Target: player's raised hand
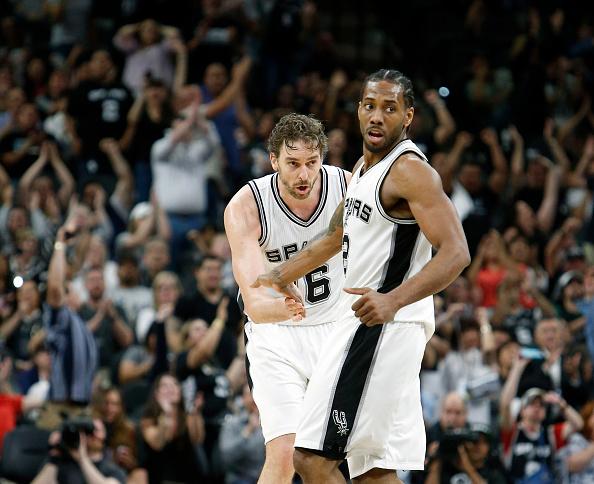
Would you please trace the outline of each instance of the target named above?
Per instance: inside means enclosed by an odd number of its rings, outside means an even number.
[[[392,321],[397,310],[391,297],[385,294],[382,294],[367,287],[363,288],[344,288],[345,293],[361,296],[351,307],[354,312],[356,317],[360,319],[361,322],[367,326],[371,326]]]
[[[296,285],[292,283],[285,285],[278,284],[277,277],[274,270],[265,274],[261,274],[250,287],[254,288],[263,287],[273,288],[272,289],[288,298],[295,300],[303,305],[303,299]]]

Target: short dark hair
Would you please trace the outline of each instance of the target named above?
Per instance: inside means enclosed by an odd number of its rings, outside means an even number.
[[[381,69],[365,77],[360,94],[360,99],[363,99],[363,94],[369,82],[375,82],[386,81],[402,87],[403,95],[407,108],[413,107],[415,102],[413,86],[411,80],[399,71],[391,69]]]
[[[291,113],[282,117],[275,126],[272,131],[268,140],[267,147],[270,152],[279,158],[281,148],[284,144],[288,149],[294,149],[293,142],[302,141],[313,150],[319,150],[323,159],[328,150],[328,140],[321,122],[312,115],[307,116],[301,114]]]
[[[197,258],[194,265],[194,270],[196,271],[202,268],[202,267],[206,261],[210,260],[219,262],[222,266],[224,264],[224,260],[221,258],[215,255],[210,253],[206,253]]]

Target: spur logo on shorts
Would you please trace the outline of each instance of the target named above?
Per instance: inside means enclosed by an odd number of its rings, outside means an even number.
[[[338,428],[338,434],[342,436],[347,435],[349,431],[347,421],[346,416],[344,411],[333,410],[332,414],[334,423]]]

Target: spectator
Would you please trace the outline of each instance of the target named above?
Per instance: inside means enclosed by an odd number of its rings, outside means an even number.
[[[34,104],[26,103],[19,107],[15,119],[14,129],[0,139],[0,153],[2,153],[0,160],[2,165],[13,181],[18,180],[33,163],[39,155],[42,142],[47,139],[47,135],[40,129],[39,122],[39,115]]]
[[[444,359],[440,370],[443,394],[455,391],[461,394],[468,394],[469,400],[467,405],[469,422],[490,425],[490,405],[489,398],[498,392],[499,388],[498,375],[487,365],[494,359],[495,343],[487,313],[484,309],[477,312],[477,319],[461,319],[458,341],[458,351],[451,351]]]
[[[139,259],[134,253],[127,251],[119,254],[118,259],[118,275],[119,283],[117,291],[114,292],[113,301],[116,305],[121,307],[124,311],[127,322],[135,323],[141,310],[153,306],[153,295],[149,288],[140,285],[140,263]]]
[[[169,337],[169,342],[176,351],[180,349],[181,345],[179,341],[179,329],[180,325],[179,320],[174,313],[177,302],[181,295],[182,289],[180,281],[176,274],[166,271],[162,271],[156,276],[153,282],[153,293],[154,307],[147,307],[140,311],[136,323],[135,331],[137,340],[143,344],[154,321],[160,321],[165,323]]]
[[[79,252],[84,259],[80,262],[73,261],[72,272],[78,274],[74,279],[72,285],[76,293],[82,302],[86,302],[89,297],[85,284],[85,276],[89,270],[96,269],[103,272],[103,278],[105,285],[105,291],[108,296],[113,295],[117,289],[118,285],[118,267],[116,262],[108,259],[106,244],[100,236],[96,235],[89,235],[84,233],[79,234],[79,239],[76,245],[75,252]]]
[[[502,392],[499,407],[502,420],[501,425],[501,435],[504,455],[508,470],[513,480],[530,479],[534,482],[554,483],[554,453],[563,446],[570,435],[583,427],[583,421],[581,417],[558,393],[548,392],[538,388],[531,388],[524,393],[521,399],[521,406],[517,423],[511,409],[512,400],[517,391],[520,376],[529,361],[524,359],[516,359]],[[545,423],[547,405],[551,406],[560,411],[564,420],[557,424],[549,425]]]
[[[106,429],[101,419],[92,419],[94,430],[90,435],[80,432],[80,442],[77,448],[73,449],[51,450],[48,461],[39,472],[33,481],[34,484],[50,484],[64,482],[72,483],[95,482],[103,482],[107,484],[126,483],[126,476],[123,470],[114,463],[105,451]],[[50,435],[50,444],[57,446],[61,443],[60,436],[57,432]]]
[[[182,321],[187,321],[198,318],[209,322],[215,320],[218,308],[224,298],[229,298],[228,319],[216,351],[217,361],[227,369],[237,354],[237,346],[236,337],[240,330],[243,315],[235,299],[224,292],[221,286],[221,277],[222,261],[217,257],[207,254],[199,260],[194,269],[194,275],[196,283],[196,290],[180,299],[175,310],[175,315]]]
[[[464,482],[498,484],[506,484],[507,482],[501,463],[492,456],[492,435],[488,426],[480,425],[475,425],[471,429],[466,438],[455,450],[454,454],[443,453],[431,461],[428,475],[425,484],[433,484],[457,482]]]
[[[173,108],[171,102],[171,96],[165,84],[161,80],[150,78],[145,81],[143,90],[139,92],[134,103],[127,116],[127,128],[120,142],[120,146],[127,153],[132,165],[134,173],[136,202],[144,202],[148,201],[153,182],[150,164],[152,146],[158,140],[162,138],[165,132],[170,126],[174,116]]]
[[[15,361],[15,366],[18,370],[23,371],[33,368],[31,358],[36,348],[40,342],[39,333],[42,328],[41,305],[41,300],[37,284],[33,279],[25,282],[17,290],[17,307],[14,313],[0,325],[0,338],[5,341],[7,348],[11,351]]]
[[[154,236],[153,238],[149,239],[144,248],[144,254],[142,255],[141,270],[141,280],[143,285],[152,288],[155,276],[168,268],[171,260],[169,246],[165,240]]]
[[[507,272],[516,272],[517,270],[515,265],[509,257],[502,238],[498,231],[492,230],[482,238],[477,250],[476,255],[471,264],[468,270],[468,278],[470,282],[478,287],[482,293],[480,306],[491,308],[495,306],[497,302],[497,288],[503,280]]]
[[[215,116],[211,118],[215,125],[225,152],[228,167],[231,173],[238,177],[241,168],[240,161],[240,153],[236,135],[237,129],[240,127],[248,138],[252,137],[254,133],[254,121],[247,108],[247,102],[243,93],[239,92],[236,97],[234,103]],[[229,81],[227,70],[223,64],[216,62],[207,66],[205,72],[201,90],[204,102],[208,104],[222,94]]]
[[[439,416],[439,421],[437,422],[427,430],[427,453],[430,459],[435,455],[439,447],[439,443],[442,439],[445,432],[449,430],[461,430],[468,427],[467,416],[467,408],[465,402],[458,392],[451,392],[443,397],[441,404],[441,408]]]
[[[582,408],[581,414],[584,424],[582,430],[571,435],[568,440],[567,444],[559,453],[559,459],[562,463],[562,484],[586,484],[594,480],[594,402],[591,401]]]
[[[90,269],[85,275],[85,286],[90,298],[79,308],[79,315],[86,323],[87,327],[94,337],[97,346],[99,358],[99,366],[103,368],[111,367],[118,352],[128,347],[133,341],[133,333],[127,322],[122,308],[114,304],[112,300],[105,296],[105,284],[102,271],[98,269]]]
[[[116,251],[132,251],[141,255],[144,248],[151,237],[159,237],[163,240],[169,240],[171,236],[171,232],[169,222],[167,216],[158,202],[154,191],[151,195],[151,202],[142,202],[136,205],[130,213],[128,227],[127,231],[118,235],[116,242]]]
[[[212,123],[199,119],[198,103],[194,103],[187,114],[180,115],[181,117],[173,122],[172,130],[152,146],[151,162],[156,195],[168,216],[172,231],[172,254],[175,261],[179,258],[184,247],[185,236],[191,229],[200,229],[206,221],[207,199],[207,190],[205,165],[212,156],[219,156],[221,148],[220,140]]]
[[[118,139],[123,135],[126,124],[126,114],[132,104],[132,96],[126,87],[117,80],[117,70],[110,54],[104,50],[96,50],[92,54],[88,63],[89,79],[83,82],[72,92],[68,102],[68,112],[71,117],[74,128],[73,135],[74,152],[80,158],[77,173],[81,181],[99,174],[110,175],[110,167],[99,148],[99,142],[105,138],[113,138]]]
[[[55,143],[46,141],[42,143],[39,157],[23,175],[19,182],[19,198],[24,201],[33,196],[39,196],[39,207],[48,220],[57,226],[61,221],[63,212],[67,207],[75,187],[75,183],[73,177],[61,158]],[[53,179],[44,172],[48,162],[60,183],[59,190],[55,190]]]
[[[146,466],[149,476],[149,483],[160,483],[164,481],[189,482],[196,481],[205,473],[199,466],[194,446],[200,444],[204,439],[204,424],[200,411],[200,401],[198,397],[188,414],[185,410],[180,385],[176,378],[167,374],[163,374],[156,379],[140,425],[141,431],[147,452]]]
[[[106,430],[106,438],[105,443],[106,447],[112,454],[114,462],[128,474],[127,484],[138,484],[148,482],[146,471],[139,467],[138,461],[137,436],[137,432],[135,427],[127,418],[125,414],[120,391],[116,387],[111,387],[104,391],[100,400],[96,413],[101,418]]]
[[[24,397],[16,392],[12,384],[12,371],[13,361],[8,351],[4,346],[0,346],[0,452],[1,454],[4,435],[14,429],[20,416],[29,410],[38,407],[43,402],[34,396],[28,397]]]
[[[137,96],[142,92],[147,78],[160,80],[168,88],[180,87],[185,81],[185,72],[182,79],[174,79],[175,70],[170,58],[173,53],[177,53],[177,62],[187,63],[185,48],[178,31],[175,27],[161,25],[153,19],[147,19],[139,23],[126,25],[120,28],[114,38],[114,45],[126,54],[126,59],[122,77],[124,84]]]
[[[76,233],[76,221],[70,220],[58,230],[48,274],[46,301],[44,308],[44,328],[46,335],[45,341],[49,348],[51,357],[50,398],[53,405],[47,406],[38,423],[41,427],[55,429],[63,418],[64,414],[68,415],[80,412],[80,406],[89,403],[91,396],[91,387],[98,360],[98,350],[93,336],[76,311],[71,308],[76,305],[71,289],[65,290],[67,264],[66,259],[66,233]]]
[[[243,389],[241,406],[235,414],[227,416],[223,424],[219,440],[222,463],[226,470],[225,484],[256,484],[264,461],[264,440],[261,429],[259,412],[253,400],[250,389],[246,384]]]

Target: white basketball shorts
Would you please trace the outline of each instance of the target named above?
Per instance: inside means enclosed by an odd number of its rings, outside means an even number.
[[[308,387],[303,404],[303,417],[297,431],[295,447],[307,449],[331,459],[347,459],[351,477],[356,477],[374,468],[409,470],[423,470],[426,446],[423,416],[421,407],[419,374],[426,342],[424,324],[417,322],[395,322],[369,327],[361,324],[353,315],[347,321],[341,320],[328,338]]]
[[[247,371],[253,397],[259,410],[264,438],[266,443],[280,436],[295,433],[301,418],[302,405],[306,389],[317,362],[322,345],[336,323],[327,323],[310,326],[295,326],[272,324],[258,324],[249,321],[245,326],[246,340]]]

